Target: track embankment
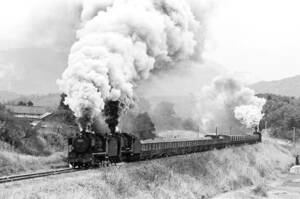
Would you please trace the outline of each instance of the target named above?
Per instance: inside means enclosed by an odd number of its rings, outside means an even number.
[[[141,162],[126,164],[112,167],[73,173],[42,178],[31,180],[24,183],[24,181],[0,185],[0,198],[8,198],[12,199],[21,198],[62,198],[66,199],[93,198],[203,198],[209,198],[221,193],[242,188],[246,186],[256,186],[280,177],[283,172],[287,171],[293,160],[292,155],[286,147],[280,144],[268,140],[262,143],[200,153]]]
[[[0,177],[11,175],[16,175],[22,173],[32,172],[40,170],[48,170],[59,165],[66,165],[66,162],[62,161],[65,159],[66,154],[62,152],[58,152],[53,154],[49,156],[37,156],[27,155],[19,153],[12,151],[0,151]]]

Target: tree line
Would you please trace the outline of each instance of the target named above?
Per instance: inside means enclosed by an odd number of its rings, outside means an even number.
[[[267,100],[265,106],[264,104],[263,111],[264,115],[260,123],[260,129],[269,128],[272,136],[279,138],[287,139],[292,140],[293,138],[293,128],[296,127],[296,139],[300,138],[300,98],[291,97],[272,94],[259,94],[256,96],[265,98]]]

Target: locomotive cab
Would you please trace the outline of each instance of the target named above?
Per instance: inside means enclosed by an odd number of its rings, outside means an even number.
[[[259,137],[258,142],[261,142],[262,140],[262,136],[261,131],[260,133],[257,126],[255,126],[254,129],[253,135],[258,135]]]
[[[133,161],[137,159],[139,155],[141,150],[141,146],[140,141],[136,136],[128,134],[129,133],[122,133],[120,134],[121,142],[121,154],[122,160],[127,161]]]

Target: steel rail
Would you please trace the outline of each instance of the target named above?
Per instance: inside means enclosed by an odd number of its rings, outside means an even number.
[[[67,169],[51,170],[53,171],[40,172],[27,174],[15,175],[10,176],[0,177],[0,184],[5,183],[11,182],[24,180],[36,178],[43,177],[47,176],[56,175],[67,173],[75,172],[81,170],[70,168],[65,168]]]

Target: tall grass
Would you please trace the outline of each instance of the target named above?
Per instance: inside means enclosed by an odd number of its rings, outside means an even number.
[[[258,188],[253,191],[262,196],[264,195],[264,190],[262,186],[267,182],[275,179],[288,169],[293,160],[292,155],[286,148],[278,144],[267,141],[261,144],[232,148],[228,148],[223,150],[172,157],[167,158],[128,164],[96,170],[80,172],[78,173],[52,177],[46,180],[36,180],[29,183],[20,183],[19,185],[3,186],[0,185],[0,198],[62,198],[66,199],[93,198],[182,198],[208,198],[219,193],[237,189],[246,186],[253,185]]]
[[[56,164],[65,164],[63,161],[65,154],[61,153],[55,153],[49,156],[34,156],[21,154],[14,151],[10,151],[6,150],[6,151],[1,150],[0,153],[0,176],[3,176],[15,173],[34,171],[42,169],[48,169],[52,166]]]

